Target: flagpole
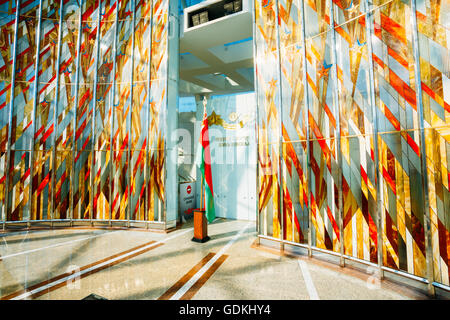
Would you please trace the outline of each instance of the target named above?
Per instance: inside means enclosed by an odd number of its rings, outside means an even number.
[[[205,205],[206,200],[205,185],[203,182],[203,210],[207,211],[206,210],[206,203]]]
[[[204,186],[203,181],[204,180],[202,176],[201,181],[201,210],[204,210],[204,204],[203,195],[204,189],[203,191]]]

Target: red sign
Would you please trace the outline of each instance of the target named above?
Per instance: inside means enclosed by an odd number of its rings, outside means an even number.
[[[190,194],[192,190],[191,186],[189,185],[188,184],[186,191],[187,189],[187,193]]]

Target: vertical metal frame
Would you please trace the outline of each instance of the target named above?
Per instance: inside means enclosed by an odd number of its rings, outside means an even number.
[[[174,45],[177,50],[176,59],[173,60],[176,70],[176,78],[171,78],[170,74],[168,69],[168,77],[169,81],[172,80],[172,83],[176,82],[176,99],[173,100],[176,104],[176,123],[175,127],[178,128],[179,124],[179,96],[178,92],[179,88],[179,72],[180,68],[179,61],[180,63],[179,46],[180,27],[179,14],[179,3],[180,2],[176,1],[177,5],[173,7],[173,9],[169,11],[169,22],[171,22],[172,27],[171,32],[169,35],[169,40],[172,39],[172,43],[170,47],[168,47],[170,52],[170,48],[171,46],[173,51]],[[174,156],[175,166],[174,175],[175,173],[175,192],[178,197],[179,191],[179,186],[180,178],[178,174],[179,159],[177,143],[176,142],[173,146],[172,156]],[[177,197],[177,201],[174,202],[175,208],[175,221],[180,214],[179,211],[179,202]],[[175,46],[176,42],[178,46]]]
[[[369,0],[364,0],[366,11],[365,19],[366,21],[366,38],[369,67],[369,89],[370,101],[372,112],[373,129],[374,151],[374,163],[376,179],[376,209],[377,217],[376,221],[377,231],[377,257],[378,275],[380,279],[384,279],[384,272],[382,268],[383,264],[383,251],[382,247],[383,243],[382,232],[383,232],[382,215],[382,210],[383,206],[381,200],[382,187],[379,166],[378,134],[378,121],[374,82],[375,80],[372,56],[373,55],[372,40],[373,35],[372,12],[369,5]]]
[[[161,217],[163,216],[165,222],[166,201],[165,197],[162,205],[162,209],[161,207],[158,201],[158,210],[159,208],[157,219],[158,222],[161,222]],[[164,115],[164,120],[162,123],[161,127],[163,128],[165,134],[166,130],[166,124],[165,120],[166,110],[161,109],[157,116],[161,117],[161,114]],[[166,161],[164,161],[163,169],[164,175],[164,187],[168,186],[167,185],[166,180],[167,172],[166,165]],[[164,159],[168,160],[167,159],[167,141],[164,141]],[[166,103],[166,107],[167,105],[168,100],[167,98],[167,93],[164,99],[165,99]],[[166,89],[168,84],[168,80],[166,78]],[[155,221],[155,212],[153,214],[154,220],[152,221]],[[156,209],[156,205],[155,204],[154,209],[155,210]],[[157,146],[157,150],[159,150],[158,147],[158,143]],[[161,210],[162,210],[162,214],[161,215]],[[153,13],[152,11],[152,15],[153,17]],[[153,25],[153,20],[152,23]],[[167,46],[168,48],[168,43]],[[152,196],[154,195],[149,195]]]
[[[422,186],[423,193],[424,227],[426,258],[427,269],[428,291],[429,295],[434,296],[436,295],[435,288],[433,284],[434,280],[433,259],[431,232],[431,227],[428,183],[425,140],[424,116],[421,83],[420,56],[418,38],[416,7],[416,0],[411,0],[411,16],[412,38],[413,53],[415,62],[414,65],[415,85],[417,106],[417,110],[419,118],[421,164]]]
[[[36,112],[38,96],[39,78],[40,51],[40,43],[42,20],[42,4],[43,0],[39,1],[38,25],[38,29],[36,33],[36,48],[35,67],[33,95],[33,108],[31,117],[32,121],[30,131],[32,135],[32,140],[30,154],[30,174],[29,199],[30,203],[29,204],[30,216],[28,221],[31,221],[31,216],[33,209],[33,188],[34,164],[35,134]]]
[[[128,193],[127,198],[128,196],[128,201],[127,205],[128,209],[128,213],[127,226],[130,227],[130,222],[132,211],[132,203],[131,194],[132,180],[131,165],[132,167],[131,158],[131,148],[133,139],[132,138],[132,123],[133,101],[133,89],[134,67],[134,56],[135,34],[135,23],[136,7],[135,0],[131,0],[132,12],[132,41],[131,66],[130,95],[131,99],[130,104],[130,110],[128,113],[128,121],[127,121],[129,125],[128,132],[129,139],[127,155],[128,163],[127,171],[129,184],[127,189]]]
[[[148,213],[149,191],[149,187],[150,183],[149,178],[149,171],[150,171],[148,167],[150,162],[149,155],[151,151],[149,131],[151,120],[151,113],[150,111],[151,107],[150,103],[151,95],[151,86],[152,88],[151,79],[152,49],[152,43],[153,21],[153,0],[151,1],[150,16],[150,24],[149,41],[148,39],[150,45],[148,65],[148,79],[147,84],[148,88],[147,97],[147,113],[146,117],[148,125],[146,132],[147,140],[145,155],[144,171],[145,193],[145,205],[144,203],[145,210],[144,217],[146,228],[148,228]]]
[[[259,235],[260,233],[260,223],[259,200],[259,115],[258,94],[259,86],[258,88],[257,67],[257,57],[256,34],[256,11],[255,4],[256,0],[251,1],[252,5],[252,31],[253,39],[252,43],[253,53],[253,68],[255,100],[255,125],[256,155],[255,159],[256,163],[256,190],[255,194],[256,210],[256,234]],[[261,238],[257,237],[258,245]]]
[[[165,102],[165,107],[163,111],[163,116],[164,122],[163,126],[164,128],[164,132],[166,135],[166,139],[164,145],[164,188],[165,188],[164,192],[167,194],[167,176],[168,146],[167,148],[169,138],[167,137],[168,131],[167,118],[169,103],[169,98],[168,100],[169,92],[168,90],[169,86],[169,68],[170,64],[169,45],[169,37],[171,25],[170,20],[170,1],[172,0],[167,0],[168,4],[167,5],[167,28],[166,35],[167,39],[166,43],[167,57],[167,66],[165,78],[166,91],[167,93],[164,98]],[[161,209],[158,213],[158,222],[161,222],[162,219],[164,223],[166,223],[167,203],[167,196],[165,196],[163,205],[162,214],[161,213]]]
[[[281,47],[279,29],[279,4],[278,0],[275,0],[276,13],[275,21],[276,25],[277,41],[278,65],[279,91],[279,150],[279,156],[278,160],[279,166],[278,174],[279,188],[279,209],[281,221],[280,222],[280,239],[284,240],[284,204],[283,165],[283,137],[282,133],[283,117],[282,89],[281,58]],[[282,241],[281,246],[281,250],[284,250],[284,244]]]
[[[94,65],[95,70],[94,71],[93,106],[93,110],[91,132],[91,158],[90,181],[90,186],[91,190],[90,195],[89,208],[90,224],[93,225],[94,195],[94,178],[96,174],[95,171],[95,164],[96,152],[95,148],[96,144],[96,129],[96,118],[97,96],[98,72],[98,62],[99,58],[100,44],[101,12],[101,8],[102,0],[98,0],[97,15],[97,20],[96,43],[96,53]]]
[[[7,141],[6,160],[5,183],[5,195],[3,223],[3,230],[7,229],[6,228],[6,222],[8,214],[9,202],[9,183],[11,158],[12,124],[12,117],[14,105],[15,79],[16,72],[15,72],[17,57],[17,40],[19,20],[20,10],[20,0],[16,0],[15,24],[14,29],[15,34],[13,46],[13,61],[12,65],[11,82],[11,94],[8,112],[8,132]]]
[[[165,223],[166,219],[167,201],[167,197],[164,197],[164,201],[161,210],[159,207],[161,206],[157,205],[160,210],[158,212],[158,222],[164,221]],[[164,187],[166,192],[167,182],[167,136],[164,145],[164,159],[165,159],[163,167],[164,175]],[[165,108],[161,110],[163,115],[163,127],[164,133],[167,133],[167,119],[168,97],[168,93],[164,96],[165,103]],[[166,74],[165,84],[166,86],[166,93],[168,86],[168,74]],[[170,4],[170,0],[168,0],[168,4],[167,15],[169,17]],[[169,60],[168,46],[168,38],[166,42],[167,50],[167,59]],[[168,37],[170,25],[167,21],[167,35],[167,39]],[[168,61],[166,70],[168,71],[169,63]]]
[[[74,165],[75,167],[76,144],[76,137],[77,115],[78,103],[79,83],[80,51],[81,44],[82,22],[82,13],[84,0],[79,0],[79,15],[78,26],[77,51],[76,63],[75,86],[75,99],[73,109],[73,123],[72,146],[71,176],[70,187],[71,191],[70,200],[70,224],[72,227],[73,221],[73,215],[74,207],[73,209],[74,193],[74,183],[75,179],[74,174],[75,170]]]
[[[338,88],[339,84],[337,72],[338,72],[337,67],[336,38],[335,22],[334,11],[334,2],[330,0],[330,18],[332,43],[331,46],[332,56],[335,67],[335,71],[333,75],[332,81],[334,81],[334,90],[333,94],[335,102],[336,110],[336,144],[337,162],[338,204],[338,210],[337,214],[339,217],[340,248],[340,265],[341,267],[345,266],[344,250],[343,219],[343,201],[342,182],[343,178],[342,167],[341,141],[340,118],[340,110],[339,90]]]
[[[310,152],[310,135],[309,128],[310,130],[309,121],[309,100],[308,93],[307,70],[306,45],[305,20],[305,16],[304,12],[305,0],[297,0],[302,2],[301,9],[301,18],[302,48],[302,52],[304,63],[303,74],[305,107],[306,107],[306,136],[307,144],[306,157],[307,167],[306,172],[308,208],[308,256],[311,257],[312,255],[312,223],[311,200],[310,193],[311,188],[310,175],[311,177]]]
[[[53,116],[54,132],[52,142],[52,166],[51,183],[50,216],[51,222],[51,226],[53,226],[54,214],[54,200],[55,192],[56,164],[56,136],[58,131],[57,114],[58,105],[59,97],[60,75],[60,66],[62,39],[62,30],[64,6],[64,0],[60,0],[59,17],[58,40],[58,44],[56,74],[55,102],[55,106],[53,112]]]
[[[112,191],[113,187],[114,175],[114,169],[113,171],[115,150],[113,144],[113,140],[114,132],[113,134],[115,109],[114,107],[115,99],[116,75],[116,68],[117,46],[117,36],[118,26],[119,4],[119,0],[115,0],[116,10],[114,31],[113,48],[113,59],[112,80],[113,78],[112,87],[112,98],[111,108],[110,131],[110,168],[109,172],[110,176],[109,181],[109,199],[110,203],[109,208],[110,213],[109,216],[109,226],[113,225],[112,224],[113,206],[113,200],[112,202],[113,195]]]

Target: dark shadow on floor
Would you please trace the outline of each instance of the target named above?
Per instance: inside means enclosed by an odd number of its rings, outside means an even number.
[[[228,232],[219,234],[212,234],[214,235],[209,234],[210,240],[214,240],[218,239],[231,237],[237,234],[238,234],[239,231],[232,231]]]
[[[0,237],[0,238],[4,238],[7,244],[24,243],[28,243],[28,242],[45,240],[54,239],[58,239],[69,238],[78,236],[89,235],[96,235],[100,233],[98,232],[88,232],[82,231],[84,232],[77,232],[66,234],[49,235],[35,236],[31,233],[26,235],[23,235],[23,238],[19,239],[14,239],[8,240],[8,237]],[[30,236],[34,236],[31,239]]]

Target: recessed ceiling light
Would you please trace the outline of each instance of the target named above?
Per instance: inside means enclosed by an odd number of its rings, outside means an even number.
[[[227,76],[226,75],[226,80],[233,86],[239,86],[239,84],[234,81]]]

